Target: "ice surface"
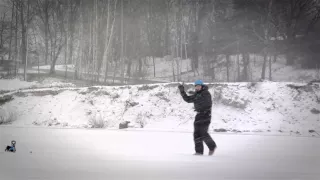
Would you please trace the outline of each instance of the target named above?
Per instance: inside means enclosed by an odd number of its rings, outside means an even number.
[[[273,179],[282,180],[292,180],[299,179],[318,180],[320,176],[319,168],[320,164],[320,142],[319,138],[280,136],[274,136],[211,134],[218,145],[215,156],[192,156],[193,150],[192,133],[146,132],[119,131],[107,130],[56,129],[42,128],[22,128],[0,127],[1,147],[5,147],[13,139],[17,141],[17,153],[6,153],[0,150],[0,179],[11,180],[22,180],[36,179],[57,180],[122,179],[138,180],[145,179],[174,180],[178,179],[191,180],[197,179],[220,180],[230,179],[239,180],[269,180]]]

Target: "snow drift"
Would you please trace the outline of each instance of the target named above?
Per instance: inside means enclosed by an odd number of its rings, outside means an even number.
[[[194,117],[193,104],[189,104],[183,101],[178,91],[177,83],[164,84],[121,86],[116,87],[98,86],[82,88],[70,87],[58,87],[35,89],[28,89],[8,92],[0,95],[0,106],[2,114],[8,114],[13,110],[17,115],[16,120],[7,126],[47,126],[56,127],[89,128],[97,127],[106,128],[118,128],[120,122],[130,121],[130,128],[154,130],[192,131]],[[288,133],[298,135],[313,135],[318,136],[317,132],[320,132],[320,88],[319,83],[293,83],[260,82],[256,83],[217,83],[209,84],[210,91],[214,102],[212,116],[211,131],[222,132],[253,132]],[[187,84],[186,91],[193,90],[193,84]],[[102,126],[96,126],[97,122]]]

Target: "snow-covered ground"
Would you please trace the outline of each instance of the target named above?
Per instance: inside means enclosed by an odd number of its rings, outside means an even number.
[[[33,69],[27,69],[27,73],[32,73],[32,74],[36,73],[43,74],[48,72],[44,71],[41,69],[39,68],[38,70],[38,67],[34,67]],[[22,73],[24,73],[24,69],[22,68],[21,67],[18,71],[18,73],[24,74]]]
[[[55,70],[64,71],[66,70],[66,65],[55,65]],[[52,65],[41,65],[43,66],[39,66],[39,70],[40,69],[49,70],[50,70],[51,66]],[[74,72],[74,68],[75,66],[70,64],[68,65],[67,66],[67,70],[71,72]],[[38,69],[38,67],[38,66],[34,66],[31,68],[36,69]]]
[[[6,126],[17,126],[21,127],[34,126],[44,126],[74,128],[90,128],[97,124],[101,124],[110,129],[118,128],[119,122],[130,121],[130,127],[139,130],[152,130],[181,131],[192,132],[194,116],[193,105],[183,101],[177,89],[177,83],[145,85],[110,87],[88,87],[84,88],[68,87],[63,88],[58,87],[35,89],[29,89],[4,93],[0,97],[14,97],[11,101],[7,102],[1,106],[0,115],[7,118],[12,114],[16,114],[18,119]],[[319,84],[306,85],[305,83],[292,83],[261,82],[257,83],[215,83],[210,85],[210,90],[214,101],[211,127],[210,131],[240,133],[259,133],[319,136],[320,130],[320,116],[319,112],[320,90]],[[192,90],[192,84],[186,88]]]
[[[46,71],[44,71],[41,69],[38,70],[38,67],[34,67],[33,69],[27,69],[27,73],[31,73],[33,74],[37,73],[42,74],[46,73]],[[4,77],[6,76],[8,72],[7,71],[3,71],[0,66],[0,78]],[[24,73],[24,69],[20,67],[20,69],[19,67],[17,73],[22,74]]]
[[[101,180],[109,179],[116,180],[139,180],[143,179],[162,180],[175,180],[179,179],[188,180],[200,179],[207,180],[296,180],[318,180],[320,176],[320,159],[319,155],[320,147],[319,138],[310,138],[304,137],[240,135],[212,134],[218,146],[214,156],[192,156],[193,146],[192,133],[144,132],[118,131],[88,130],[72,129],[68,130],[41,128],[22,128],[0,127],[0,147],[3,148],[13,140],[17,142],[17,153],[11,153],[0,151],[0,179],[9,180],[32,180],[36,179],[47,180],[86,180],[90,179]]]
[[[36,85],[36,82],[30,82],[22,81],[19,79],[0,79],[0,91],[8,91],[20,89],[29,88]]]
[[[17,78],[13,79],[0,79],[0,91],[12,91],[16,90],[37,88],[54,87],[74,87],[75,85],[71,83],[64,82],[60,80],[53,78],[47,78],[39,82],[40,81],[34,81],[28,82],[30,81],[24,81]]]

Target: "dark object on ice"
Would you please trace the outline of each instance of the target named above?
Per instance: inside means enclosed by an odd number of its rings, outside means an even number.
[[[15,149],[16,141],[12,140],[11,142],[11,146],[7,146],[5,150],[6,151],[12,152],[16,152],[16,147]]]
[[[5,96],[0,97],[0,105],[2,105],[12,100],[13,100],[13,96],[9,95],[5,95]]]
[[[123,129],[128,128],[128,123],[129,125],[130,121],[125,121],[119,124],[119,129]]]
[[[314,107],[311,111],[311,113],[316,114],[320,114],[320,110],[319,110],[315,108]]]

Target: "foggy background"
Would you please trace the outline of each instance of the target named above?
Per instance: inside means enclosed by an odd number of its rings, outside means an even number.
[[[320,1],[314,0],[137,0],[2,0],[0,4],[1,8],[0,19],[0,42],[1,76],[7,78],[18,76],[26,80],[31,80],[51,76],[96,84],[125,84],[179,81],[193,81],[197,78],[215,82],[256,81],[263,79],[275,81],[294,81],[311,80],[319,77],[320,17]],[[306,78],[286,78],[296,69],[301,70]]]

